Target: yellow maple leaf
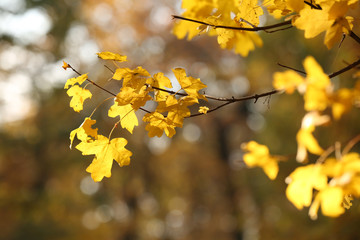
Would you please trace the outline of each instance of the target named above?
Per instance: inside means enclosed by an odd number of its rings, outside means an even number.
[[[138,119],[133,108],[131,104],[120,106],[116,101],[111,107],[108,112],[108,116],[114,118],[119,116],[120,118],[120,123],[122,127],[126,129],[132,134],[135,126],[138,126]]]
[[[209,108],[205,106],[200,106],[198,112],[203,114],[207,114],[207,113],[209,110]]]
[[[244,25],[241,25],[247,27],[258,26],[260,22],[259,17],[264,14],[262,8],[258,5],[258,1],[256,0],[242,0],[238,7],[238,12],[235,18],[235,21],[240,22],[242,21],[240,20],[245,20]],[[251,25],[247,24],[251,22]]]
[[[75,110],[73,111],[80,112],[82,109],[83,111],[83,104],[85,100],[92,97],[92,95],[90,91],[86,89],[82,88],[77,85],[74,85],[74,86],[67,90],[67,92],[68,96],[72,97],[71,101],[70,102],[70,107],[71,107]]]
[[[321,116],[317,111],[313,111],[306,114],[303,118],[301,128],[297,133],[296,138],[298,145],[296,160],[299,162],[303,162],[307,160],[307,150],[311,153],[319,155],[323,153],[323,150],[316,139],[313,135],[313,133],[315,130],[315,126],[319,126],[325,124],[330,120],[329,116],[325,115]]]
[[[336,24],[334,24],[329,28],[327,30],[325,36],[324,42],[325,44],[328,48],[329,49],[333,47],[335,43],[339,42],[342,38],[344,33],[348,34],[351,29],[353,28],[353,24],[354,18],[349,16],[348,16],[344,18],[340,18],[336,20]]]
[[[286,191],[286,195],[289,201],[293,203],[295,207],[301,210],[304,206],[307,207],[311,205],[313,194],[313,189],[321,190],[327,186],[327,177],[322,171],[322,166],[318,164],[317,165],[311,164],[303,167],[298,167],[285,179],[288,184]]]
[[[144,106],[147,101],[152,99],[152,97],[148,94],[149,92],[146,86],[144,86],[139,89],[135,89],[130,87],[122,87],[115,100],[118,104],[118,105],[122,106],[126,105],[131,104],[133,109],[137,110],[142,106]]]
[[[177,69],[172,69],[174,74],[182,88],[189,96],[198,99],[202,99],[206,100],[206,97],[198,92],[202,89],[207,87],[206,85],[201,82],[199,78],[194,78],[190,76],[186,76],[186,73],[184,69],[180,68],[175,68]]]
[[[97,133],[98,129],[93,129],[92,126],[93,125],[96,123],[96,120],[92,120],[91,118],[87,117],[84,121],[80,126],[79,128],[73,130],[70,134],[70,148],[72,148],[72,144],[75,137],[76,136],[81,141],[86,141],[89,139],[89,135],[90,136],[96,139],[97,137]]]
[[[107,137],[98,134],[98,139],[88,142],[82,142],[75,147],[82,152],[82,155],[95,155],[93,160],[86,170],[87,172],[91,173],[91,176],[95,182],[99,182],[105,177],[111,177],[111,170],[114,159],[121,167],[130,164],[130,158],[132,154],[130,151],[125,148],[127,140],[123,138],[115,138],[110,141]]]
[[[127,56],[114,53],[110,52],[106,51],[108,52],[103,52],[97,53],[98,57],[105,60],[112,60],[116,61],[121,62],[127,61]]]
[[[332,113],[334,117],[336,120],[340,119],[342,115],[350,110],[353,104],[354,100],[354,92],[349,89],[343,88],[338,90],[333,94],[332,99],[331,108],[332,106]]]
[[[145,128],[148,132],[149,137],[155,137],[153,136],[162,137],[164,131],[166,135],[171,138],[176,132],[175,130],[175,126],[171,120],[167,118],[164,117],[161,113],[157,112],[152,112],[154,113],[148,113],[143,117],[143,121],[145,122],[149,122],[146,126]]]
[[[72,86],[77,83],[77,84],[81,85],[88,77],[88,75],[86,74],[84,74],[78,77],[68,79],[66,83],[65,84],[64,89],[68,89],[70,85],[71,86]]]
[[[278,19],[284,16],[288,15],[292,12],[293,12],[289,7],[286,0],[267,0],[269,1],[264,2],[265,6],[270,14],[276,18],[277,19]]]
[[[273,181],[276,177],[278,173],[279,169],[278,164],[278,160],[277,158],[270,155],[269,150],[265,145],[258,144],[258,143],[254,141],[251,141],[247,143],[242,145],[243,150],[247,151],[249,153],[244,154],[243,158],[245,163],[249,167],[255,167],[257,166],[262,168],[267,176]]]
[[[304,84],[305,80],[304,78],[294,71],[290,70],[288,70],[284,72],[276,72],[273,77],[274,78],[273,83],[274,88],[280,90],[284,89],[285,90],[287,94],[292,94],[296,88],[298,88],[299,85]]]
[[[196,103],[197,103],[197,99],[189,96],[183,97],[179,99],[178,99],[173,95],[169,95],[166,100],[166,101],[159,102],[159,104],[156,110],[156,111],[161,112],[168,112],[167,118],[172,121],[173,124],[178,127],[182,127],[183,125],[183,121],[185,117],[189,117],[191,114],[189,109],[188,106],[192,105]]]
[[[306,91],[304,96],[305,104],[305,110],[310,111],[314,110],[318,110],[322,111],[328,106],[329,102],[329,97],[328,99],[329,92],[332,88],[331,83],[329,78],[323,71],[320,65],[316,61],[313,57],[309,56],[304,60],[304,67],[307,74],[306,79]]]
[[[145,84],[146,80],[147,77],[151,77],[151,76],[146,69],[145,69],[140,66],[136,67],[138,68],[132,70],[128,68],[117,68],[113,76],[113,79],[118,80],[122,80],[123,78],[123,87],[141,88]]]
[[[321,206],[321,209],[324,216],[334,217],[338,217],[339,215],[343,214],[345,210],[342,204],[343,203],[344,195],[343,189],[340,187],[335,187],[331,186],[325,188],[318,193],[315,198],[309,210],[309,215],[311,219],[316,220],[317,218],[317,213],[320,206]]]
[[[147,84],[148,84],[153,87],[156,87],[161,89],[172,88],[172,85],[170,79],[163,74],[165,73],[160,72],[155,74],[154,73],[153,77],[147,80]],[[169,94],[168,92],[163,91],[159,90],[155,90],[155,101],[164,101]]]
[[[329,20],[329,13],[325,9],[318,11],[320,10],[308,8],[305,8],[300,11],[300,16],[294,20],[293,25],[297,27],[297,28],[305,31],[305,38],[312,38],[316,36],[322,32],[325,31],[330,28],[334,21],[335,20]]]

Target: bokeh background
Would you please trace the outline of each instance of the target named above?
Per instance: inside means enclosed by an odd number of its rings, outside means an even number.
[[[181,2],[173,0],[0,0],[0,239],[110,239],[230,239],[359,239],[360,209],[356,199],[352,209],[337,219],[319,217],[318,221],[310,221],[306,209],[299,211],[286,199],[284,180],[298,164],[294,160],[296,149],[295,135],[300,126],[304,111],[302,97],[282,95],[232,105],[205,116],[188,119],[174,137],[149,138],[142,123],[132,135],[118,128],[114,134],[129,139],[128,148],[134,153],[130,166],[121,168],[114,164],[111,178],[95,184],[85,170],[92,160],[75,149],[69,150],[69,133],[78,126],[107,95],[96,88],[92,88],[94,97],[85,104],[85,110],[78,114],[69,108],[69,99],[63,87],[67,79],[76,75],[61,68],[63,59],[82,73],[89,73],[89,77],[108,89],[116,88],[109,80],[111,73],[104,65],[114,69],[113,64],[98,60],[96,52],[111,51],[127,55],[129,60],[124,66],[134,67],[141,65],[153,74],[160,70],[173,79],[171,68],[182,67],[192,76],[199,77],[208,87],[205,93],[221,97],[242,96],[271,90],[272,73],[283,70],[278,66],[278,62],[300,69],[304,58],[311,53],[328,73],[341,68],[358,57],[359,47],[350,39],[346,39],[341,46],[328,51],[322,43],[323,36],[304,41],[302,32],[295,29],[270,34],[260,33],[265,45],[245,58],[219,48],[215,39],[201,35],[190,41],[176,39],[171,33],[174,22],[171,14],[182,14]],[[240,144],[253,139],[269,146],[272,153],[286,155],[290,159],[280,163],[280,172],[276,181],[270,181],[260,169],[247,169],[243,162]],[[323,147],[331,146],[337,140],[344,144],[359,133],[359,113],[355,110],[329,128],[319,128],[316,133]],[[115,121],[105,116],[109,107],[105,105],[94,114],[103,135],[108,135]],[[352,73],[346,73],[333,80],[339,86],[353,86]],[[264,16],[263,23],[272,23],[273,19]],[[215,106],[217,102],[209,102],[207,106]]]

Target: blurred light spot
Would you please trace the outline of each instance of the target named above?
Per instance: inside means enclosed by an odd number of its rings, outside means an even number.
[[[231,87],[234,93],[237,95],[243,96],[244,95],[248,92],[250,87],[248,79],[244,77],[236,77],[231,80]]]
[[[90,65],[96,63],[98,60],[98,58],[96,54],[94,54],[92,53],[100,52],[100,50],[98,46],[95,41],[91,40],[88,40],[84,42],[79,49],[79,56],[81,61],[86,65]]]
[[[76,60],[80,61],[86,65],[90,65],[98,61],[98,56],[94,53],[99,51],[99,48],[95,41],[90,39],[90,35],[86,26],[76,23],[71,26],[67,33],[65,40],[65,50],[66,54],[71,60],[72,65],[81,64],[75,62]]]
[[[243,151],[242,151],[239,149],[231,151],[229,158],[229,164],[231,169],[237,171],[245,167],[246,166],[243,160]]]
[[[135,46],[137,42],[137,37],[136,32],[133,27],[132,27],[128,25],[122,25],[119,29],[117,33],[117,38],[119,41],[119,47],[122,48],[130,48]]]
[[[143,43],[142,46],[144,49],[146,51],[150,53],[155,55],[162,54],[164,50],[165,44],[164,40],[160,37],[159,36],[156,36],[147,38],[146,39]]]
[[[115,203],[113,208],[114,210],[114,219],[115,219],[120,222],[122,222],[127,221],[130,215],[130,210],[128,206],[125,202],[121,201],[119,201]]]
[[[1,110],[0,108],[1,115],[0,122],[10,122],[19,120],[25,117],[35,113],[35,102],[31,98],[30,93],[32,89],[32,81],[30,78],[30,76],[24,73],[20,72],[7,76],[7,82],[0,82],[0,96]]]
[[[174,210],[177,209],[175,210],[185,211],[187,206],[187,204],[185,200],[183,198],[179,197],[175,197],[171,199],[170,200],[168,204],[170,209]]]
[[[113,17],[113,11],[110,5],[105,3],[101,3],[97,5],[96,6],[93,12],[93,19],[95,23],[101,27],[106,29],[110,24]]]
[[[145,214],[150,216],[155,215],[158,210],[159,206],[157,201],[152,194],[148,193],[145,193],[141,195],[138,200],[139,207],[144,213]]]
[[[23,65],[26,60],[27,62],[27,52],[24,48],[17,46],[7,46],[2,49],[0,56],[0,68],[6,71],[10,70],[19,66]]]
[[[67,78],[73,77],[73,72],[71,71],[64,71],[61,67],[63,63],[61,62],[63,61],[59,61],[54,63],[48,64],[45,65],[42,70],[41,73],[35,83],[36,87],[44,91],[48,91],[55,87],[63,87],[64,83]]]
[[[171,9],[165,6],[158,6],[153,8],[150,14],[150,26],[148,26],[149,30],[156,32],[158,32],[163,31],[165,27],[166,27],[172,23],[172,16],[171,16],[173,13]]]
[[[0,9],[7,11],[14,12],[18,12],[26,8],[26,2],[23,0],[1,0],[0,3]]]
[[[99,222],[96,217],[96,213],[92,211],[88,211],[83,215],[82,220],[82,225],[88,229],[92,230],[96,229],[99,225]]]
[[[164,134],[164,135],[159,138],[160,137],[154,137],[149,139],[148,143],[148,147],[151,152],[155,155],[159,155],[165,152],[166,150],[169,146],[171,142],[171,139],[169,138]]]
[[[166,216],[166,223],[169,227],[174,228],[179,228],[183,227],[184,223],[184,215],[182,211],[178,210],[171,210]]]
[[[28,44],[37,43],[42,37],[46,35],[51,28],[52,23],[51,19],[45,10],[41,8],[33,8],[26,11],[22,15],[4,14],[0,15],[0,34],[2,35],[6,34],[12,36],[21,44]]]
[[[190,123],[185,125],[182,132],[183,134],[184,139],[189,142],[195,142],[199,140],[201,136],[201,130],[196,124]]]
[[[88,195],[92,195],[96,193],[99,189],[100,187],[100,183],[96,182],[89,176],[87,176],[82,179],[80,183],[80,189],[84,194]]]
[[[146,230],[149,236],[160,239],[163,238],[164,232],[165,234],[165,229],[164,222],[158,219],[151,219],[146,225]]]
[[[265,125],[265,121],[264,117],[260,114],[256,113],[251,113],[247,118],[246,122],[249,128],[254,131],[260,131]]]
[[[114,216],[114,212],[112,208],[110,206],[106,205],[100,205],[96,210],[95,215],[99,222],[105,223],[110,221],[113,217]]]
[[[234,55],[234,57],[228,57],[230,56],[222,57],[220,60],[220,65],[221,69],[225,74],[229,74],[237,72],[243,68],[243,67],[240,63],[239,58]]]

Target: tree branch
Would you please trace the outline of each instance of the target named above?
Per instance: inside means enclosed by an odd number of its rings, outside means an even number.
[[[291,20],[286,21],[281,23],[271,25],[260,27],[254,27],[250,28],[244,27],[228,26],[222,25],[218,25],[207,23],[206,22],[197,20],[175,15],[172,15],[173,18],[196,23],[208,26],[215,28],[213,29],[220,28],[233,30],[250,31],[255,32],[260,31],[264,31],[268,33],[287,29],[293,26],[289,26],[286,25],[291,25]],[[271,31],[267,31],[267,30],[271,30],[277,28],[284,27],[282,26],[286,26],[288,27]]]
[[[88,81],[95,86],[104,91],[115,97],[117,97],[117,95],[97,84],[93,81],[88,78],[86,80]],[[80,76],[81,76],[81,73],[80,73],[69,64],[68,63],[69,68],[71,68],[74,72]],[[145,109],[141,107],[138,109],[140,109],[145,112],[150,113],[151,113],[150,111]]]
[[[329,78],[332,78],[341,74],[349,70],[350,70],[360,64],[360,59],[358,60],[344,68],[340,70],[328,75]]]
[[[356,35],[353,31],[350,31],[350,32],[349,36],[353,38],[356,42],[360,44],[360,37]]]

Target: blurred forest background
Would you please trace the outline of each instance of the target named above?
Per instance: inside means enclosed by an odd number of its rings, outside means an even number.
[[[183,128],[172,138],[148,138],[143,125],[135,129],[133,136],[120,129],[114,135],[125,135],[129,142],[128,149],[135,153],[130,166],[121,168],[114,164],[111,178],[96,184],[85,171],[91,160],[76,150],[69,150],[69,132],[80,125],[84,117],[89,115],[97,104],[109,96],[96,89],[93,98],[85,104],[85,110],[78,114],[69,107],[69,99],[63,87],[67,79],[76,75],[69,70],[64,71],[61,67],[64,60],[106,88],[111,89],[111,73],[97,57],[96,52],[111,51],[128,55],[129,67],[143,66],[153,74],[159,70],[172,77],[171,68],[184,67],[189,75],[200,78],[208,87],[205,93],[221,97],[240,96],[272,90],[272,73],[284,70],[278,66],[278,62],[300,69],[304,58],[311,54],[320,62],[326,72],[332,72],[343,67],[357,57],[360,49],[349,38],[340,46],[328,51],[322,42],[324,36],[304,41],[303,32],[292,29],[271,34],[261,33],[265,45],[245,58],[219,48],[214,37],[199,36],[190,42],[177,39],[170,33],[174,23],[171,14],[181,14],[181,1],[166,0],[0,0],[0,239],[103,239],[223,239],[359,239],[360,211],[358,202],[342,216],[336,219],[320,217],[317,221],[311,221],[307,215],[308,208],[300,212],[286,199],[284,178],[298,165],[295,160],[296,146],[295,135],[300,126],[304,110],[301,96],[280,95],[265,99],[234,104],[210,114],[186,120]],[[242,159],[241,143],[254,139],[269,146],[272,153],[289,155],[289,160],[280,164],[280,173],[275,181],[270,181],[260,169],[246,169]],[[325,137],[320,140],[322,146],[330,146],[337,140],[345,144],[359,132],[359,115],[351,114],[338,121],[332,129],[320,128],[319,132]],[[114,123],[114,119],[106,118],[107,106],[96,113],[97,125],[107,135]],[[333,80],[340,85],[352,84],[351,71]],[[274,19],[263,17],[263,22],[272,23]]]

